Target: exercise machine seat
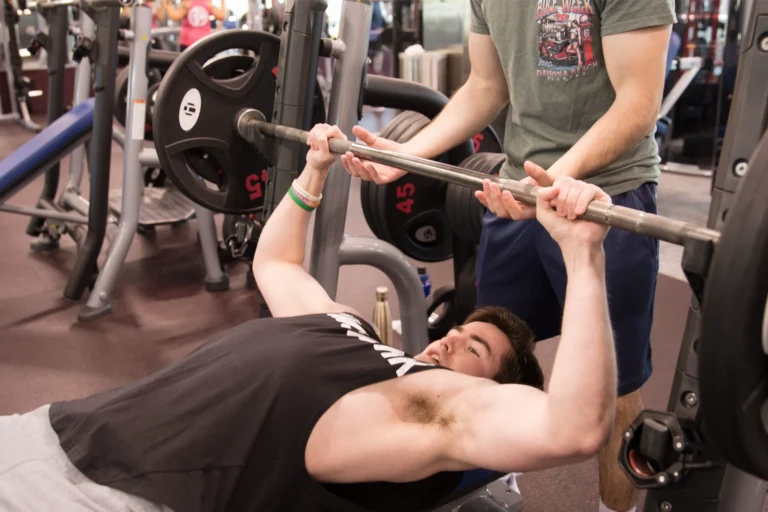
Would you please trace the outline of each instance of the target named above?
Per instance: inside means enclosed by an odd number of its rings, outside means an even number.
[[[65,156],[67,151],[89,133],[93,125],[95,100],[91,97],[79,104],[56,120],[31,139],[14,151],[0,162],[0,204],[22,186]]]

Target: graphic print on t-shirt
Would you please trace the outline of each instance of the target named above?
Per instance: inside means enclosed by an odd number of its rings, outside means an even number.
[[[187,20],[192,27],[202,27],[209,23],[209,14],[206,8],[200,5],[195,5],[188,10],[187,16]]]
[[[539,30],[537,76],[545,77],[549,80],[567,80],[585,75],[588,70],[596,68],[599,63],[596,59],[593,50],[593,18],[596,14],[592,0],[537,0],[537,22]]]

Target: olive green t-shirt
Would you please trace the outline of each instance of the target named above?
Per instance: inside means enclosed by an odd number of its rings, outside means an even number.
[[[601,37],[656,26],[676,23],[673,0],[471,0],[472,11],[471,30],[476,33],[490,35],[494,42],[507,80],[510,100],[504,145],[508,160],[500,172],[503,177],[518,179],[525,177],[523,163],[528,159],[547,169],[574,145],[610,108],[616,96],[605,67]],[[659,160],[654,130],[616,161],[586,179],[614,195],[632,190],[646,182],[658,182]]]

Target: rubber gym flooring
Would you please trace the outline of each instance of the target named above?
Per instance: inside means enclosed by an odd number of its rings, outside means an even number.
[[[258,306],[253,292],[245,288],[245,265],[229,265],[231,289],[223,293],[208,293],[202,286],[204,268],[196,236],[195,220],[183,226],[158,228],[154,234],[137,236],[121,273],[112,302],[112,315],[84,325],[75,321],[80,304],[64,299],[61,293],[75,259],[74,243],[63,237],[61,249],[52,254],[39,254],[29,251],[30,238],[24,234],[27,218],[0,212],[0,414],[22,413],[48,402],[79,397],[136,380],[179,359],[218,332],[257,316]],[[679,258],[672,247],[662,249],[662,273],[658,282],[653,339],[654,374],[643,390],[646,407],[665,410],[684,326],[690,294],[687,284],[676,277]],[[523,475],[520,480],[526,512],[595,512],[598,507],[597,465],[594,460],[579,465]],[[665,175],[659,193],[662,213],[702,222],[706,219],[709,186],[707,179]],[[363,314],[372,314],[375,297],[374,286],[391,284],[378,270],[362,267],[346,267],[341,270],[338,300],[356,305]],[[359,235],[371,235],[359,208],[359,182],[353,182],[348,211],[347,233]],[[14,124],[0,125],[0,159],[33,136]],[[42,177],[16,195],[10,203],[33,206],[42,186]],[[450,262],[427,265],[435,288],[451,280]],[[542,342],[536,351],[548,375],[553,364],[557,339]],[[111,187],[121,186],[123,151],[113,143],[111,175]],[[364,122],[369,129],[378,130],[392,113],[367,114]],[[397,319],[397,303],[392,301],[393,316]],[[62,172],[62,185],[67,173]]]

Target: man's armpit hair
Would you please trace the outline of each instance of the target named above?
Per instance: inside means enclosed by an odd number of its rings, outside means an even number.
[[[444,410],[435,399],[429,397],[423,393],[412,393],[407,397],[406,416],[405,421],[429,425],[434,425],[440,428],[450,428],[455,422],[455,418],[453,414]]]

